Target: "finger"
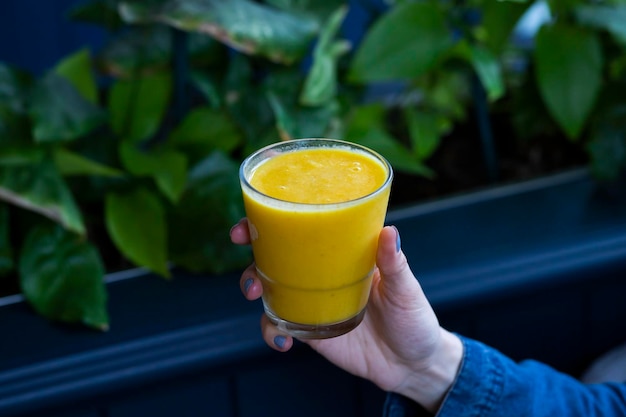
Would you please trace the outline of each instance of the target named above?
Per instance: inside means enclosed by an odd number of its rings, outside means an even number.
[[[263,292],[262,284],[256,272],[256,269],[254,263],[245,269],[240,279],[240,287],[243,294],[248,300],[255,300],[261,297]]]
[[[380,284],[383,288],[386,296],[398,300],[404,300],[407,295],[420,293],[422,292],[418,282],[408,264],[406,257],[401,249],[401,242],[398,230],[393,226],[387,226],[380,232],[377,256],[377,264],[381,277]]]
[[[236,244],[245,245],[250,243],[250,237],[248,223],[247,218],[243,218],[230,229],[230,237],[232,242]]]
[[[281,352],[285,352],[289,350],[293,345],[293,338],[280,332],[275,325],[271,323],[267,316],[264,313],[261,319],[261,326],[263,338],[267,344],[267,345],[276,350]]]

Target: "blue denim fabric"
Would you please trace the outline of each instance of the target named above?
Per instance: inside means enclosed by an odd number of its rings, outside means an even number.
[[[626,383],[584,384],[574,378],[535,361],[529,360],[517,363],[496,350],[476,341],[462,337],[464,348],[464,356],[459,373],[436,416],[441,417],[487,417],[514,416],[551,417],[563,416],[574,417],[592,417],[596,416],[609,417],[626,416]],[[429,415],[420,407],[397,394],[389,394],[384,409],[384,417],[419,417]]]

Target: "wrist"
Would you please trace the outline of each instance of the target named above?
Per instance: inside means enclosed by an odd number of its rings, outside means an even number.
[[[456,378],[463,358],[463,344],[457,336],[441,328],[440,343],[426,365],[421,364],[410,369],[409,375],[405,383],[396,392],[418,403],[427,410],[434,413],[438,410]]]

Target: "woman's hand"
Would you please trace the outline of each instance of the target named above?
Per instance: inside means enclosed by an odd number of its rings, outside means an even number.
[[[399,233],[395,227],[389,225],[380,232],[377,256],[377,268],[374,273],[372,287],[366,313],[362,322],[357,328],[344,335],[329,339],[303,341],[336,365],[353,374],[370,380],[386,391],[396,392],[414,400],[430,411],[436,411],[454,380],[462,359],[463,351],[462,343],[457,337],[440,327],[437,319],[418,282],[413,274],[401,249]],[[288,351],[293,345],[292,337],[282,333],[263,315],[261,322],[263,338],[269,346],[280,351]],[[251,265],[243,273],[240,284],[244,296],[250,300],[258,299],[263,293],[262,284],[256,273],[255,266]],[[247,219],[243,219],[230,230],[231,241],[236,244],[250,244]]]

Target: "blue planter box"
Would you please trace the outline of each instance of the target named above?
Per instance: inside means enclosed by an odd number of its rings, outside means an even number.
[[[200,416],[379,416],[385,393],[369,383],[338,370],[301,343],[288,354],[277,354],[264,345],[259,332],[260,302],[245,302],[238,288],[238,273],[213,278],[179,273],[172,282],[136,271],[110,276],[110,304],[112,331],[102,334],[78,328],[47,323],[20,301],[0,300],[0,331],[0,415],[5,416]],[[571,171],[554,177],[487,190],[392,211],[387,219],[401,230],[403,248],[445,327],[493,345],[516,359],[536,358],[575,376],[597,356],[625,340],[626,306],[622,301],[626,288],[626,201],[608,198],[583,171]]]

